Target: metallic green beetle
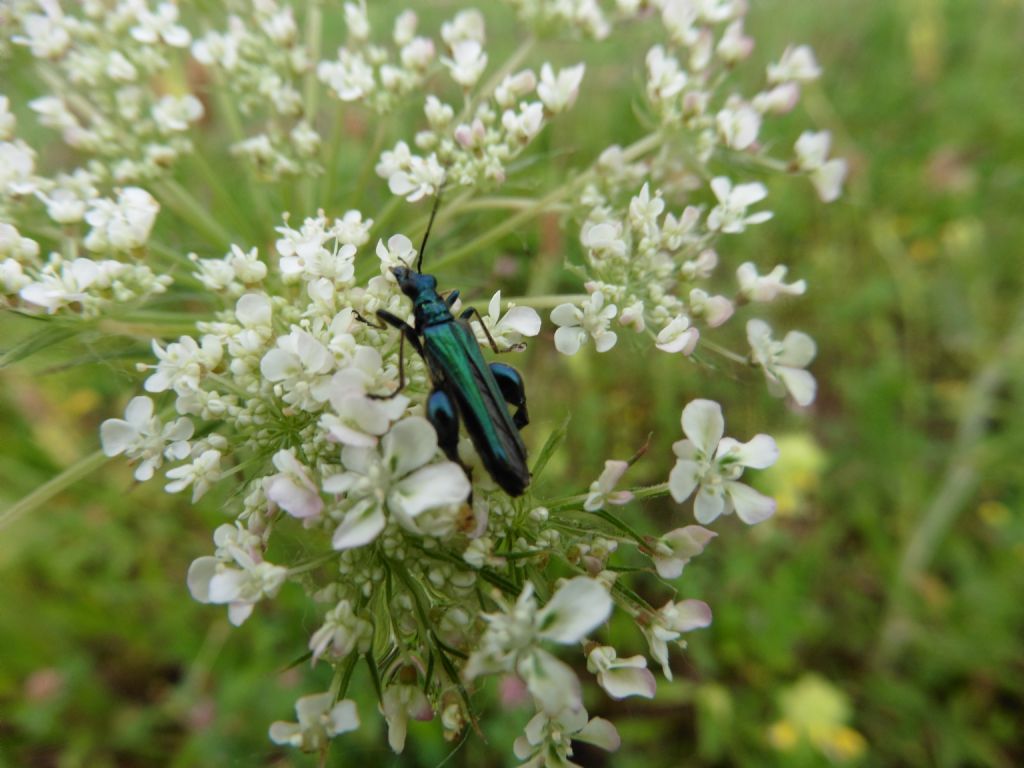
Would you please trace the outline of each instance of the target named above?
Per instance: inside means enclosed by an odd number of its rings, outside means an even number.
[[[376,311],[380,320],[398,329],[427,364],[433,387],[426,404],[426,416],[437,432],[439,445],[451,460],[461,464],[457,450],[460,418],[486,470],[499,486],[512,496],[520,496],[530,483],[526,451],[519,432],[529,422],[523,380],[514,367],[501,363],[487,363],[468,320],[476,314],[493,349],[499,351],[477,310],[471,307],[455,317],[450,310],[460,293],[453,291],[445,297],[438,294],[436,277],[421,272],[423,254],[437,208],[437,197],[419,253],[415,271],[406,266],[397,266],[391,270],[403,292],[414,302],[414,326],[385,310]],[[404,364],[400,364],[400,381],[398,389],[388,397],[396,395],[405,385]]]

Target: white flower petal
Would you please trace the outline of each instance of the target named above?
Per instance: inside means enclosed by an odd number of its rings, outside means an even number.
[[[464,501],[468,497],[471,487],[464,471],[454,462],[447,461],[423,467],[395,485],[389,497],[389,506],[412,519],[426,510]]]
[[[778,375],[797,404],[803,407],[811,404],[815,400],[817,384],[812,374],[805,370],[781,366],[777,370]]]
[[[737,443],[730,452],[744,466],[756,469],[764,469],[774,464],[778,458],[780,452],[774,439],[768,435],[758,434],[746,443]]]
[[[816,345],[813,339],[805,333],[798,331],[789,331],[783,339],[783,349],[776,359],[780,365],[801,368],[806,367],[814,358],[816,354]]]
[[[703,601],[692,599],[687,599],[676,604],[672,613],[672,620],[671,628],[678,632],[686,632],[709,626],[712,621],[712,615],[710,607]]]
[[[341,524],[335,531],[332,538],[332,545],[335,550],[342,550],[362,546],[374,540],[386,526],[386,519],[380,506],[372,502],[367,504],[361,504],[349,511]]]
[[[721,407],[717,402],[703,399],[692,400],[683,410],[681,420],[684,434],[692,441],[695,446],[707,456],[713,455],[724,433],[724,420]]]
[[[297,483],[291,477],[282,474],[274,477],[267,487],[266,494],[267,498],[275,503],[291,516],[302,519],[319,515],[323,508],[323,501],[317,492]]]
[[[587,337],[586,332],[581,328],[577,326],[564,326],[557,329],[554,336],[555,345],[557,350],[561,353],[567,355],[574,355],[578,350]]]
[[[600,676],[599,683],[611,698],[620,700],[632,696],[639,696],[645,698],[653,698],[656,691],[656,681],[652,673],[645,667],[619,667],[608,670]]]
[[[124,452],[139,438],[138,430],[126,421],[121,419],[109,419],[102,422],[100,429],[101,444],[104,454],[109,457],[116,456]]]
[[[737,515],[743,522],[749,525],[753,525],[765,520],[774,514],[776,507],[775,500],[756,491],[747,485],[736,482],[731,482],[726,485],[726,492],[731,499]]]
[[[560,587],[537,616],[537,623],[540,637],[562,644],[571,644],[584,638],[588,633],[607,619],[612,609],[612,600],[605,586],[596,580],[584,577],[576,577]]]
[[[239,322],[244,326],[269,326],[271,322],[272,306],[269,298],[264,294],[257,294],[253,293],[242,295],[236,304],[235,315]]]
[[[423,417],[410,417],[397,423],[382,439],[382,452],[386,463],[394,477],[401,477],[427,463],[437,451],[437,435],[432,425]]]
[[[700,479],[700,466],[697,462],[679,459],[676,463],[669,476],[669,489],[673,499],[678,503],[682,503],[693,493]]]
[[[702,487],[696,498],[694,505],[694,511],[696,520],[703,525],[709,524],[719,517],[725,510],[726,504],[724,496],[720,493],[714,493]]]
[[[533,308],[521,306],[517,306],[510,309],[507,313],[501,320],[502,326],[517,332],[525,336],[534,336],[539,333],[541,326],[541,319],[539,315]]]
[[[566,710],[576,711],[582,707],[581,689],[580,683],[572,668],[543,649],[535,648],[533,652],[522,656],[517,664],[516,671],[525,681],[539,708],[550,716],[556,716]]]
[[[582,317],[582,313],[580,309],[573,304],[565,303],[556,307],[551,313],[550,318],[552,322],[559,326],[571,326],[578,325]]]
[[[210,603],[210,583],[216,573],[217,567],[220,561],[215,557],[199,557],[190,565],[187,575],[187,584],[193,599],[201,603]]]
[[[592,744],[606,751],[615,751],[621,746],[621,738],[613,724],[609,721],[599,717],[595,717],[581,730],[573,735],[572,739]]]

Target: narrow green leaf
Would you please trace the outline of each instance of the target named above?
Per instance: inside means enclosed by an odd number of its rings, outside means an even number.
[[[571,414],[567,414],[562,423],[551,432],[534,463],[532,470],[532,475],[533,481],[536,481],[541,475],[551,457],[566,437],[568,428],[571,418]]]

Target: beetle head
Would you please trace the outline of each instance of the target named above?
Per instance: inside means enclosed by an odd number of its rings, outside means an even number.
[[[405,266],[395,266],[391,271],[403,293],[413,299],[427,291],[436,291],[437,282],[433,275],[420,273]]]

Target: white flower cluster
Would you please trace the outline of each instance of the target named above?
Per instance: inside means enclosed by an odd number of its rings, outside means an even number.
[[[197,61],[211,70],[220,87],[233,97],[232,107],[261,129],[235,140],[231,153],[250,164],[261,177],[271,179],[303,173],[314,174],[321,169],[315,158],[321,139],[305,112],[301,79],[313,70],[314,61],[302,38],[291,4],[274,0],[258,0],[246,6],[245,17],[237,13],[229,14],[223,30],[209,30],[191,45],[191,53]]]
[[[418,89],[424,81],[436,55],[434,42],[429,38],[417,35],[418,18],[412,10],[406,10],[396,18],[391,35],[394,50],[370,42],[371,30],[365,2],[350,3],[343,5],[349,41],[338,50],[336,59],[321,61],[317,66],[317,75],[336,97],[344,102],[362,102],[378,113],[386,113],[396,106],[400,98]]]
[[[66,146],[91,158],[86,168],[97,178],[123,184],[160,176],[182,155],[193,149],[187,133],[204,114],[203,103],[194,95],[182,89],[161,94],[150,86],[179,62],[191,40],[191,33],[178,22],[178,6],[168,1],[153,6],[145,0],[123,0],[111,3],[88,0],[79,4],[61,4],[54,0],[43,0],[37,4],[14,4],[12,41],[30,50],[50,91],[28,103],[41,124],[58,132]]]
[[[729,71],[748,56],[754,42],[743,34],[744,3],[698,3],[681,0],[665,0],[657,4],[667,43],[653,46],[646,56],[648,101],[667,139],[650,162],[633,161],[630,151],[612,147],[599,159],[595,176],[582,189],[583,219],[580,236],[586,263],[581,270],[589,296],[580,302],[560,304],[552,313],[558,350],[572,355],[590,338],[600,353],[610,350],[618,339],[613,323],[652,335],[658,350],[691,356],[699,349],[702,335],[727,323],[744,304],[771,302],[782,296],[803,294],[805,282],[784,283],[787,267],[779,265],[763,276],[752,262],[744,263],[736,270],[737,290],[731,296],[716,294],[719,239],[770,220],[772,213],[759,207],[769,192],[760,181],[739,182],[715,173],[717,162],[741,153],[769,168],[778,166],[764,156],[759,137],[765,117],[791,110],[800,94],[800,85],[816,78],[820,72],[809,47],[788,48],[781,61],[769,67],[766,89],[748,99],[727,90]],[[759,318],[748,320],[749,361],[764,368],[773,394],[790,394],[799,405],[809,405],[814,399],[814,378],[804,369],[814,357],[814,344],[805,334],[793,332],[781,343],[771,341],[771,329]],[[825,202],[837,198],[846,168],[844,160],[828,159],[829,134],[806,132],[798,139],[792,169],[807,174]],[[671,156],[682,141],[698,150],[686,156],[688,165],[680,166]],[[681,200],[681,209],[668,210],[669,201]],[[616,204],[625,193],[631,195],[627,205]],[[702,178],[710,179],[704,195]]]
[[[433,93],[426,97],[424,111],[428,127],[415,135],[415,145],[423,154],[414,153],[406,141],[400,141],[391,149],[383,152],[376,167],[377,174],[387,181],[392,192],[412,202],[433,194],[448,180],[458,186],[499,184],[505,180],[509,163],[522,153],[544,128],[549,118],[570,108],[576,100],[584,73],[584,65],[580,64],[556,72],[549,63],[542,64],[539,75],[529,68],[507,74],[500,80],[477,87],[488,65],[483,16],[477,11],[463,11],[441,27],[444,54],[441,61],[454,84],[463,92],[465,103],[460,110]],[[362,98],[364,94],[351,86],[344,90],[352,100]],[[406,79],[392,78],[399,85],[420,74],[415,67]],[[396,24],[396,43],[400,25],[408,16],[401,16]],[[379,110],[381,95],[369,99]],[[343,48],[342,59],[354,55]],[[332,65],[330,72],[341,72],[339,66]],[[384,94],[393,89],[385,85]]]
[[[132,262],[131,255],[144,251],[159,209],[155,199],[140,187],[118,189],[114,199],[99,197],[86,172],[80,172],[74,177],[61,177],[55,182],[40,178],[36,197],[43,202],[51,219],[65,225],[76,226],[82,220],[91,227],[83,238],[68,239],[69,255],[52,251],[44,262],[40,262],[38,241],[22,236],[14,225],[0,222],[0,302],[50,314],[65,310],[91,318],[112,306],[135,304],[152,295],[163,293],[172,282],[169,276],[155,273],[148,265]],[[76,255],[79,243],[90,252],[122,257],[127,260],[88,258]]]
[[[656,683],[644,656],[619,657],[616,648],[589,640],[617,607],[635,621],[654,661],[671,678],[669,645],[710,622],[710,609],[699,600],[670,600],[658,610],[620,587],[608,560],[622,546],[635,547],[663,578],[676,578],[715,534],[696,524],[654,538],[574,524],[571,515],[607,515],[603,507],[628,503],[634,494],[615,490],[629,464],[610,461],[588,495],[556,514],[526,496],[514,501],[494,486],[465,440],[458,464],[441,454],[435,429],[422,414],[431,380],[418,357],[405,359],[406,389],[385,400],[399,385],[400,336],[365,320],[381,308],[405,319],[410,311],[389,269],[417,256],[407,237],[396,235],[366,254],[370,222],[355,210],[339,218],[311,217],[295,228],[285,220],[272,257],[234,247],[221,259],[194,259],[197,278],[230,307],[199,326],[200,334],[153,346],[157,360],[144,384],[149,394],[174,393],[173,408],[159,414],[151,396],[134,397],[122,418],[105,421],[100,432],[105,453],[135,460],[140,481],[164,471],[168,493],[190,491],[194,503],[218,483],[242,483],[235,521],[216,529],[214,554],[198,558],[189,569],[188,586],[196,600],[226,606],[231,623],[240,624],[289,580],[299,581],[326,606],[321,626],[308,639],[313,661],[340,667],[381,648],[382,710],[393,750],[403,750],[409,719],[439,719],[452,739],[471,720],[470,702],[458,694],[481,678],[513,674],[522,679],[538,711],[514,749],[527,764],[544,764],[544,755],[571,756],[573,739],[615,749],[619,738],[612,723],[586,715],[577,673],[548,649],[583,644],[587,667],[611,697],[654,696]],[[697,517],[702,523],[734,508],[746,522],[756,522],[771,513],[763,504],[751,515],[744,503],[757,494],[734,481],[744,466],[764,467],[775,457],[753,448],[771,440],[763,436],[735,449],[703,426],[691,454],[693,469],[677,467],[667,488],[680,501],[700,484]],[[324,693],[299,699],[297,723],[275,722],[270,735],[276,742],[313,750],[359,723],[353,704]],[[522,306],[501,314],[497,295],[484,321],[503,342],[514,345],[539,331],[539,316]],[[541,565],[555,554],[577,572],[540,605],[537,584],[518,576],[531,561]],[[285,564],[266,560],[267,545],[278,529],[306,532],[312,559]],[[356,279],[361,251],[380,272],[364,284]],[[715,492],[723,501],[712,515],[704,498]],[[688,436],[693,433],[690,404],[683,417]]]

